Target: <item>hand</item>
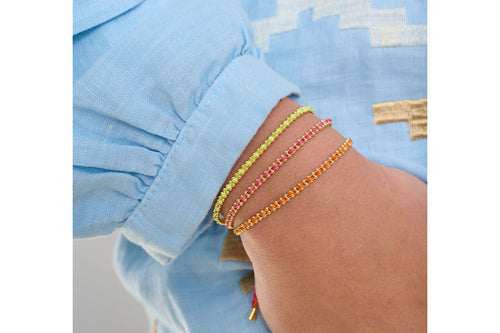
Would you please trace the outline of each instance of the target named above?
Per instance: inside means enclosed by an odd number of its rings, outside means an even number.
[[[424,332],[426,328],[426,184],[403,171],[384,167],[368,160],[351,148],[339,161],[288,203],[242,235],[242,241],[254,267],[260,311],[273,332]],[[325,160],[344,140],[333,128],[324,130],[306,145],[261,187],[241,210],[235,221],[236,226],[279,197]],[[320,119],[311,115],[301,117],[283,134],[284,138],[258,160],[262,165],[248,170],[248,179],[255,179],[263,168],[307,129]],[[242,155],[242,162],[238,161],[234,166],[239,166],[281,121],[298,106],[290,100],[283,100],[277,106]],[[246,182],[241,180],[231,195],[240,194]],[[226,202],[233,202],[231,197]]]

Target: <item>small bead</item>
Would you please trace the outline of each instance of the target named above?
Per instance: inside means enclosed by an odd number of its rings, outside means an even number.
[[[264,171],[263,177],[266,178],[272,173],[268,170],[265,172]]]
[[[277,209],[278,207],[278,205],[277,205],[273,203],[273,205],[272,203],[269,207],[269,210],[273,211]]]
[[[314,177],[312,176],[308,176],[310,177],[307,177],[305,181],[308,183],[311,183],[314,179]]]
[[[244,202],[244,201],[247,197],[248,196],[244,195],[240,198],[240,202]]]
[[[283,155],[280,159],[280,160],[278,161],[283,162],[289,157],[287,155]]]
[[[277,204],[281,206],[282,205],[287,201],[285,198],[280,199],[277,203]]]
[[[315,177],[316,176],[320,176],[322,174],[322,170],[318,170],[314,172]]]

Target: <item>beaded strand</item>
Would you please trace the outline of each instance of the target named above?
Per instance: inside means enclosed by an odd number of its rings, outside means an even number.
[[[324,128],[332,125],[332,119],[324,119],[313,126],[303,135],[278,158],[277,158],[275,162],[268,167],[266,171],[261,174],[243,193],[233,204],[226,219],[226,227],[230,229],[234,229],[233,222],[238,211],[242,208],[245,203],[258,188],[291,157],[295,153],[310,139],[318,133]]]
[[[314,109],[309,106],[303,106],[294,111],[291,115],[287,117],[278,128],[275,129],[272,133],[251,156],[240,168],[233,176],[221,192],[215,204],[213,212],[213,218],[218,224],[225,225],[225,219],[220,214],[220,210],[225,200],[237,183],[246,172],[264,152],[275,140],[291,123],[302,115],[308,112],[314,113]]]
[[[233,231],[237,236],[248,230],[267,216],[284,205],[301,191],[315,180],[341,157],[352,145],[352,140],[348,137],[341,146],[318,168],[307,177],[290,190],[279,199],[275,201],[260,212],[243,223],[233,230]]]

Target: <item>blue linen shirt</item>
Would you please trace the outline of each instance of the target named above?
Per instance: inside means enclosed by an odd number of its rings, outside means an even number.
[[[353,139],[356,149],[375,162],[405,170],[426,181],[427,138],[410,140],[412,110],[407,118],[399,117],[388,103],[384,124],[376,124],[375,104],[426,99],[426,2],[414,0],[276,0],[206,1],[196,0],[75,0],[73,25],[74,83],[74,237],[89,237],[108,234],[116,230],[122,232],[115,253],[115,267],[126,288],[143,303],[151,320],[158,319],[158,332],[269,332],[261,315],[255,323],[246,319],[251,301],[251,294],[242,295],[238,281],[253,269],[250,262],[218,260],[228,231],[212,222],[212,203],[233,165],[270,111],[282,97],[290,96],[300,104],[314,106],[319,117],[332,117],[336,130]]]

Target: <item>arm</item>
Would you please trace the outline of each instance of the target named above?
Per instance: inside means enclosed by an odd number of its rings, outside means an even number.
[[[426,327],[426,185],[415,177],[399,170],[387,168],[368,160],[351,148],[338,162],[288,203],[242,235],[242,241],[254,267],[259,305],[266,321],[273,332],[302,332],[312,328],[317,332],[336,330],[342,332],[423,332]],[[235,221],[236,226],[275,200],[322,163],[343,142],[343,137],[331,127],[318,134],[262,186],[241,210]],[[224,213],[249,182],[257,177],[275,158],[320,118],[309,114],[301,117],[284,132],[239,182],[222,208]],[[238,160],[230,174],[234,173],[267,137],[298,105],[289,99],[284,99],[276,106]]]
[[[271,110],[281,98],[298,92],[298,88],[274,72],[260,59],[262,55],[253,43],[250,23],[238,1],[189,0],[185,1],[146,1],[114,19],[74,37],[75,79],[73,94],[74,237],[88,237],[107,234],[119,229],[131,242],[139,245],[161,263],[165,264],[182,253],[205,228],[213,199],[231,167]]]

